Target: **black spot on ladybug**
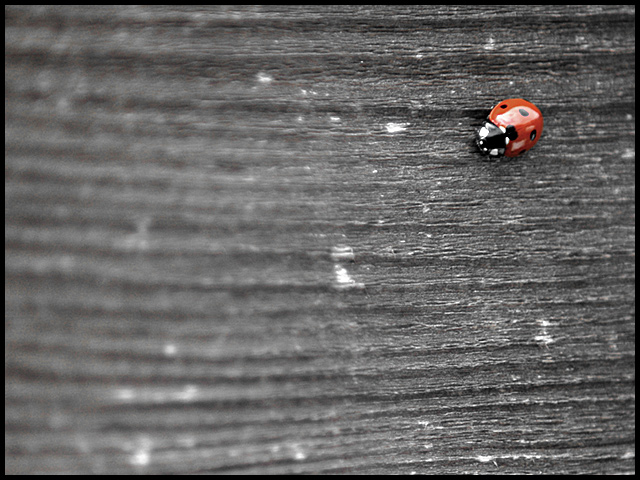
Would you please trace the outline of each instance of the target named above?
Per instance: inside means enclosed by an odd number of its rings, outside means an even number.
[[[507,104],[504,104],[500,106],[500,108],[505,109],[507,108]]]
[[[525,117],[529,116],[529,112],[522,108],[519,108],[518,110],[521,115]]]
[[[511,125],[508,125],[505,132],[508,139],[509,138],[511,140],[515,140],[518,136],[515,126]]]
[[[533,141],[536,137],[537,133],[536,130],[533,130],[530,135],[530,140]]]

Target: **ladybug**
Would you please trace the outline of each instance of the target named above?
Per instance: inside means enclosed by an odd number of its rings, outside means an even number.
[[[477,130],[476,142],[482,153],[491,157],[498,157],[504,155],[508,157],[514,157],[528,151],[538,142],[543,130],[543,118],[539,109],[533,104],[523,99],[515,98],[501,101],[492,109],[487,118]]]

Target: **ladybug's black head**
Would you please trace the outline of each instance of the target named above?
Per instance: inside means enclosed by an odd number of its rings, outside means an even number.
[[[504,154],[506,145],[517,137],[517,133],[515,127],[510,125],[506,128],[497,126],[488,120],[485,120],[478,130],[477,133],[476,142],[482,153],[492,156],[499,156]]]

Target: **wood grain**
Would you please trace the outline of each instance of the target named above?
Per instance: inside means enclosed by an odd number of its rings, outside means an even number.
[[[390,473],[633,473],[635,469],[635,8],[631,6],[457,7],[5,7],[5,474]],[[512,161],[484,162],[473,144],[473,131],[497,100],[521,96],[541,107],[546,130],[534,150]]]

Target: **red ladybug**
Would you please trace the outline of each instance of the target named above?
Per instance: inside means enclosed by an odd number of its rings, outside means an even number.
[[[482,153],[495,157],[501,156],[514,157],[523,153],[530,149],[538,142],[543,130],[543,118],[539,109],[531,103],[523,99],[506,99],[499,103],[492,109],[487,118],[480,127],[477,132],[476,142]]]

